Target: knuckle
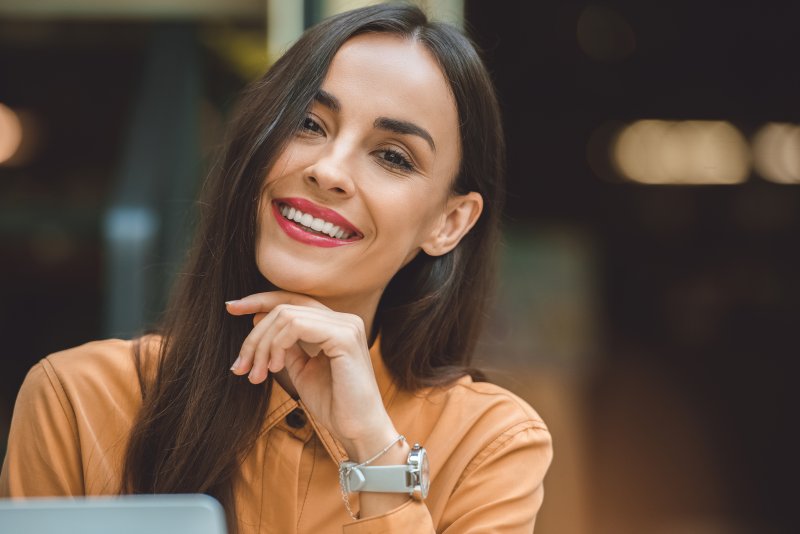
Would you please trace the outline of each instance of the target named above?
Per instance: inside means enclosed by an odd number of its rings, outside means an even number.
[[[355,314],[349,313],[343,313],[342,317],[346,323],[352,326],[356,326],[360,323],[363,324],[361,317]]]
[[[262,338],[259,342],[258,347],[258,351],[259,353],[263,353],[267,352],[272,345],[272,340],[266,338]]]
[[[255,344],[253,340],[249,338],[247,338],[243,343],[241,349],[241,353],[242,351],[243,355],[251,353],[255,348]]]
[[[270,340],[269,344],[267,348],[269,349],[270,353],[274,353],[278,351],[280,348],[280,341],[277,336]]]
[[[289,305],[285,304],[281,304],[275,307],[275,312],[276,320],[282,322],[291,321],[295,315],[294,311]]]
[[[360,339],[362,334],[363,329],[363,325],[359,326],[359,324],[355,322],[348,322],[346,327],[348,336],[356,340]]]

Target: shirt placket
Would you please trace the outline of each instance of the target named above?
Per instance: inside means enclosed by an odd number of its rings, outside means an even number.
[[[265,422],[265,429],[259,439],[254,451],[261,457],[261,467],[259,479],[261,483],[261,512],[258,519],[258,532],[295,533],[307,491],[314,460],[313,450],[306,451],[314,435],[314,429],[301,405],[276,384],[273,387],[270,411]]]

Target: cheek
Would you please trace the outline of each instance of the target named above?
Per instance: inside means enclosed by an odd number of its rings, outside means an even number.
[[[271,204],[272,195],[270,193],[271,185],[273,182],[269,173],[265,178],[262,184],[259,197],[257,209],[256,228],[256,243],[258,244],[262,235],[262,226],[264,225],[266,217],[270,215],[269,211]]]
[[[383,226],[390,229],[397,241],[397,246],[416,248],[431,235],[440,219],[446,199],[445,194],[439,190],[418,185],[404,194],[386,195],[383,208]]]
[[[302,159],[304,155],[302,151],[297,149],[294,143],[291,141],[275,160],[265,178],[262,189],[262,193],[292,174],[302,171],[304,166]]]
[[[284,153],[277,159],[266,176],[264,186],[266,187],[274,183],[286,174],[288,168],[292,161],[291,154]]]
[[[258,211],[258,220],[257,237],[260,236],[260,227],[265,217],[270,216],[269,212],[271,200],[275,196],[273,192],[277,186],[279,186],[292,171],[291,166],[296,163],[295,152],[290,145],[278,157],[265,177],[262,184],[260,191]]]

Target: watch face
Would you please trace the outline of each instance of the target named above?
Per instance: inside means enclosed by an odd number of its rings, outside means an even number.
[[[412,494],[416,494],[417,498],[425,499],[428,494],[430,482],[430,471],[428,457],[425,449],[419,445],[415,444],[409,456],[409,464],[413,466],[412,469],[415,476],[415,482]]]
[[[421,496],[423,499],[427,497],[429,489],[430,484],[429,469],[429,463],[427,454],[424,448],[420,452],[420,482]]]

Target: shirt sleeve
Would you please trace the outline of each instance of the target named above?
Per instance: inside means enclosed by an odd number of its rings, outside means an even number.
[[[409,499],[405,504],[385,514],[367,518],[343,526],[343,534],[386,534],[396,532],[401,532],[409,534],[427,534],[436,532],[431,516],[424,502],[413,499]]]
[[[536,516],[541,506],[544,494],[543,479],[552,459],[552,446],[550,434],[543,426],[528,422],[516,425],[499,436],[473,460],[464,472],[456,489],[449,500],[442,522],[441,532],[449,534],[479,533],[492,534],[533,533]]]
[[[424,502],[412,500],[389,513],[355,522],[343,527],[343,534],[372,534],[394,532],[417,534],[438,532],[443,534],[529,534],[533,532],[536,517],[543,500],[543,479],[552,459],[552,444],[550,435],[545,427],[529,421],[514,426],[501,434],[473,459],[464,471],[447,504],[444,514],[436,527]]]
[[[82,495],[84,491],[81,457],[75,415],[71,405],[51,364],[46,360],[42,360],[29,371],[18,394],[9,433],[7,451],[0,475],[0,497],[25,497]]]

